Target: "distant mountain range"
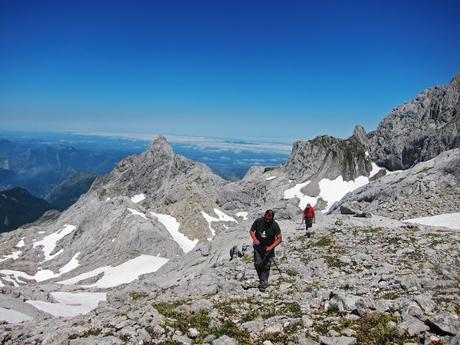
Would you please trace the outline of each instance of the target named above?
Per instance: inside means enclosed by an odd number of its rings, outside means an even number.
[[[52,208],[52,207],[47,201],[34,197],[24,189],[17,187],[1,192],[0,193],[0,233],[12,230],[31,222],[43,215],[43,213]]]

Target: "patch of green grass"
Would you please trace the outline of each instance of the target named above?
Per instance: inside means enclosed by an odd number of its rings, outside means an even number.
[[[291,341],[290,337],[286,334],[282,333],[271,333],[269,334],[265,334],[260,337],[257,342],[257,344],[262,344],[266,341],[269,341],[274,344],[287,344]]]
[[[289,314],[291,317],[298,318],[302,317],[302,313],[300,305],[296,302],[292,302],[284,305],[283,306],[280,311],[281,314]]]
[[[314,247],[327,247],[332,245],[333,244],[333,240],[328,236],[325,236],[321,238],[316,242],[313,243],[309,246]]]
[[[129,295],[130,298],[134,300],[137,300],[142,299],[148,296],[148,294],[144,292],[130,292]]]
[[[267,319],[271,317],[276,316],[277,314],[275,306],[271,305],[267,305],[263,306],[261,315],[263,319]]]
[[[369,233],[376,233],[384,231],[385,229],[381,227],[372,227],[368,228],[365,228],[360,230],[361,232],[366,234]]]
[[[345,265],[338,260],[337,256],[334,256],[326,255],[322,257],[325,260],[329,267],[333,267],[340,268],[344,267]]]
[[[248,331],[240,329],[239,327],[229,320],[225,320],[219,327],[213,329],[212,332],[218,339],[221,336],[226,335],[236,340],[238,344],[249,345],[253,344],[250,337],[250,333]]]
[[[227,317],[233,317],[237,315],[238,315],[238,311],[234,308],[234,303],[231,302],[233,301],[224,301],[226,302],[216,304],[215,307],[217,309],[221,312],[220,313]]]
[[[180,300],[172,302],[162,302],[154,304],[153,305],[158,312],[163,315],[170,318],[177,318],[181,316],[183,314],[175,310],[177,307],[184,304],[184,301]]]
[[[287,269],[286,272],[287,275],[291,277],[296,276],[300,275],[299,274],[299,272],[293,269]]]
[[[241,320],[242,323],[252,321],[260,317],[260,313],[258,310],[254,309],[252,310],[251,310],[244,315]]]
[[[220,311],[220,313],[227,317],[233,317],[239,315],[240,313],[237,309],[238,306],[245,303],[250,303],[251,301],[250,297],[240,298],[242,299],[235,298],[227,300],[224,302],[215,304],[214,307]]]
[[[356,332],[357,342],[361,344],[376,345],[383,345],[397,343],[402,344],[408,337],[399,335],[396,328],[395,323],[397,321],[395,317],[378,313],[370,313],[365,315],[357,321],[355,330]]]
[[[250,255],[243,255],[245,256],[241,257],[241,261],[242,261],[247,264],[249,264],[253,263],[253,257]]]
[[[305,266],[307,266],[311,259],[311,257],[309,256],[303,256],[305,257],[301,257],[300,260]]]
[[[178,341],[174,340],[171,340],[169,339],[165,341],[164,344],[167,345],[182,345],[182,343]]]
[[[86,337],[94,336],[98,336],[101,332],[101,329],[97,328],[91,328],[87,330],[80,334],[72,334],[68,336],[68,339],[87,338]]]
[[[125,342],[128,342],[131,337],[127,334],[123,334],[118,337]]]
[[[196,328],[200,333],[200,338],[204,337],[210,334],[210,326],[211,318],[208,310],[201,310],[195,313],[189,312],[183,312],[179,314],[173,319],[166,319],[162,326],[166,327],[169,326],[180,331],[185,334],[187,333],[189,328]]]

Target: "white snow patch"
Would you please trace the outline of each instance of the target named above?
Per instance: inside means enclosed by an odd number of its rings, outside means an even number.
[[[19,323],[19,322],[32,320],[33,318],[27,315],[12,309],[8,309],[1,307],[0,308],[0,319],[9,323]]]
[[[211,216],[206,213],[207,212],[201,211],[202,216],[203,216],[208,223],[208,226],[211,232],[211,237],[207,238],[208,240],[212,240],[212,238],[216,235],[216,231],[211,227],[211,223],[214,222],[218,222],[219,220],[220,219]]]
[[[284,195],[284,199],[289,199],[295,197],[301,198],[305,195],[299,191],[304,187],[310,183],[310,181],[306,181],[306,182],[299,184],[297,184],[293,187],[289,189],[285,190]]]
[[[56,243],[63,238],[75,230],[77,226],[66,224],[62,229],[56,232],[46,236],[42,240],[33,243],[33,247],[43,246],[43,250],[45,257],[44,262],[48,261],[52,259],[63,252],[61,250],[57,253],[50,255],[50,254],[54,249],[56,247]]]
[[[132,214],[141,216],[142,217],[147,220],[147,218],[145,214],[138,211],[134,209],[130,208],[127,209],[132,213]]]
[[[76,293],[68,292],[52,292],[51,295],[58,303],[52,303],[39,300],[28,300],[26,302],[43,311],[57,317],[72,317],[81,314],[85,314],[96,308],[100,301],[106,301],[106,293],[98,293],[80,292]]]
[[[8,255],[4,255],[4,256],[0,261],[1,262],[5,261],[9,259],[13,259],[14,260],[18,259],[22,251],[15,251]],[[17,248],[21,248],[25,246],[24,238],[22,238],[16,245],[15,247]]]
[[[106,202],[111,200],[111,198],[109,197],[107,197]]]
[[[180,223],[177,222],[175,218],[169,215],[163,214],[158,214],[153,212],[149,212],[154,216],[164,225],[170,234],[173,238],[179,245],[186,254],[193,249],[199,241],[198,239],[190,240],[189,238],[179,231]]]
[[[229,216],[220,210],[216,208],[214,208],[214,211],[219,218],[220,221],[230,221],[238,223],[235,219]]]
[[[79,266],[78,260],[76,259],[80,252],[78,252],[71,258],[69,262],[60,269],[58,273],[54,273],[53,271],[47,269],[45,270],[38,270],[35,275],[32,276],[20,271],[12,270],[0,270],[0,273],[6,275],[2,279],[12,282],[15,286],[24,285],[25,283],[21,278],[28,280],[34,280],[38,282],[44,281],[49,279],[56,278],[63,274],[71,271]]]
[[[96,282],[89,285],[81,285],[84,287],[91,287],[108,288],[131,282],[137,279],[140,275],[157,271],[162,266],[169,260],[167,258],[145,255],[141,255],[115,267],[109,266],[104,266],[89,272],[84,273],[70,279],[65,280],[57,283],[68,285],[77,283],[82,280],[95,276],[103,272],[105,274]]]
[[[4,258],[0,259],[0,262],[7,261],[5,260],[11,259],[15,260],[19,258],[19,257],[22,252],[23,251],[15,251],[8,255],[5,255]]]
[[[248,212],[239,212],[235,214],[238,218],[239,217],[243,218],[243,220],[247,220]]]
[[[347,193],[367,184],[369,182],[369,178],[364,176],[358,176],[355,180],[351,181],[344,181],[341,175],[334,180],[324,179],[319,182],[319,186],[321,191],[319,196],[323,198],[327,202],[327,206],[323,212],[327,212],[332,205],[337,201],[343,198]],[[305,209],[306,204],[300,206]]]
[[[327,212],[334,203],[342,198],[348,193],[368,183],[370,178],[361,175],[352,181],[344,181],[341,175],[334,180],[324,179],[319,182],[320,193],[317,197],[313,197],[303,194],[300,190],[312,181],[308,181],[300,184],[297,184],[284,192],[284,198],[289,199],[295,197],[300,198],[299,207],[303,210],[308,203],[315,205],[320,197],[327,202],[327,206],[322,212]],[[378,172],[378,170],[375,171],[374,166],[372,172]]]
[[[266,180],[269,181],[274,179],[278,177],[276,176],[270,176],[272,177],[267,177]]]
[[[136,194],[138,195],[134,195],[131,199],[132,202],[137,203],[138,203],[144,200],[145,199],[145,195],[143,194]]]
[[[68,263],[61,268],[59,272],[59,275],[69,272],[75,269],[79,266],[79,262],[77,258],[80,254],[80,252],[77,252],[71,259]]]
[[[456,230],[460,230],[460,213],[450,213],[446,214],[442,214],[433,216],[423,217],[411,219],[403,220],[406,222],[412,223],[416,223],[431,226],[440,226]]]
[[[220,210],[214,207],[214,211],[219,218],[216,218],[209,215],[205,212],[201,211],[202,216],[205,218],[208,223],[208,226],[211,232],[212,236],[206,239],[211,240],[216,235],[216,231],[211,227],[211,223],[214,222],[226,221],[226,222],[230,221],[238,223],[235,219],[229,216]]]

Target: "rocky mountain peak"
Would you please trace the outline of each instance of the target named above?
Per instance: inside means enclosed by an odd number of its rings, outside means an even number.
[[[356,125],[354,129],[352,137],[354,138],[363,145],[367,147],[369,143],[366,133],[365,128],[361,125]]]
[[[380,123],[376,131],[369,134],[370,155],[377,164],[391,170],[407,169],[418,163],[432,159],[444,151],[460,147],[460,75],[457,75],[447,87],[436,87],[423,91],[410,102],[396,108]]]
[[[361,175],[368,175],[371,170],[371,165],[365,154],[366,148],[359,139],[354,136],[346,140],[336,138],[331,136],[324,135],[308,141],[298,141],[294,143],[292,152],[287,162],[283,165],[286,172],[291,179],[298,180],[311,179],[315,174],[315,179],[320,179],[325,178],[334,179],[341,175],[345,181],[352,180]],[[365,129],[357,129],[357,136],[362,137]]]
[[[460,86],[460,73],[458,73],[452,80],[449,85],[449,87],[456,88],[457,90]]]
[[[167,140],[165,136],[161,135],[158,135],[154,140],[150,147],[149,147],[148,151],[160,156],[163,156],[172,158],[174,155],[173,149]]]

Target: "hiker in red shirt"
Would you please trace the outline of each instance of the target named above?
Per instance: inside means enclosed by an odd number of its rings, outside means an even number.
[[[315,211],[313,207],[312,207],[310,203],[309,202],[306,206],[306,207],[303,212],[303,220],[305,220],[307,235],[307,237],[310,237],[312,233],[313,232],[309,232],[308,229],[313,226],[312,225],[315,221],[316,223]]]

